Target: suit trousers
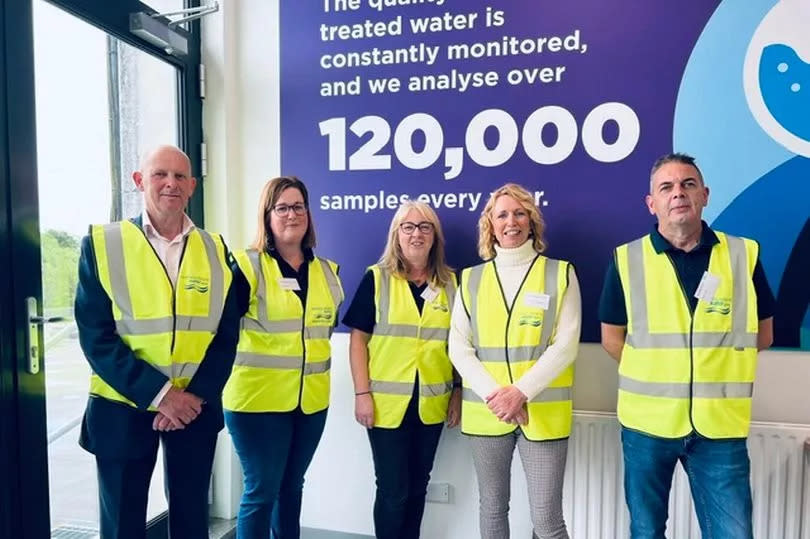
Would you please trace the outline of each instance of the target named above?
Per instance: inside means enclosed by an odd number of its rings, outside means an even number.
[[[138,458],[120,458],[105,456],[96,456],[99,488],[101,539],[145,539],[147,501],[150,482],[157,456],[158,437],[163,447],[164,469],[164,487],[169,508],[169,538],[174,539],[208,539],[208,492],[217,434],[208,430],[198,431],[189,427],[183,430],[155,434],[153,449],[147,456]]]

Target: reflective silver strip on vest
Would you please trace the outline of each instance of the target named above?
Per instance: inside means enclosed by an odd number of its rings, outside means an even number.
[[[370,390],[374,393],[378,393],[400,395],[411,395],[413,391],[413,382],[399,382],[371,380],[370,385]],[[421,396],[432,397],[445,395],[452,391],[453,385],[452,381],[433,384],[419,384],[419,391]]]
[[[307,362],[304,366],[303,371],[304,375],[326,373],[330,371],[331,365],[331,358],[329,358],[324,361],[316,362]]]
[[[720,347],[749,348],[757,346],[757,334],[744,332],[739,334],[722,332],[694,332],[692,338],[692,345],[696,348],[715,348]],[[635,348],[688,348],[689,342],[689,334],[669,333],[662,333],[639,335],[634,334],[627,335],[627,343]]]
[[[547,388],[528,402],[536,403],[547,402],[559,402],[570,401],[572,398],[572,391],[571,387],[560,387],[556,388]],[[470,388],[464,388],[462,392],[462,397],[464,401],[481,403],[485,402]]]
[[[692,384],[687,383],[645,382],[623,376],[619,377],[619,389],[631,393],[655,397],[679,398],[686,399],[690,397],[701,398],[750,398],[753,393],[753,383],[739,382],[697,382]]]
[[[172,369],[174,373],[172,376],[175,377],[181,377],[192,378],[196,373],[199,367],[200,363],[172,363]]]
[[[517,362],[529,361],[538,359],[542,353],[542,347],[538,346],[524,346],[520,347],[512,347],[508,348],[508,361]],[[507,349],[500,347],[476,347],[476,355],[480,361],[495,362],[507,362]]]
[[[320,257],[316,257],[320,263],[324,274],[336,309],[341,305],[341,291],[337,276],[332,269],[327,260]]]
[[[302,361],[300,357],[290,356],[277,356],[243,352],[237,352],[234,364],[236,365],[260,368],[268,368],[297,370],[301,368]],[[305,375],[309,374],[324,373],[329,371],[331,366],[331,357],[325,361],[305,364],[303,370]]]
[[[747,332],[747,308],[749,304],[748,289],[747,258],[744,241],[740,238],[726,236],[728,240],[734,285],[732,311],[732,332],[692,332],[692,346],[696,348],[733,348],[737,349],[757,347],[757,333]],[[637,349],[676,349],[689,347],[689,335],[677,333],[650,333],[648,322],[648,304],[646,294],[643,255],[643,237],[628,244],[628,273],[633,321],[632,330],[626,337],[627,344]]]
[[[473,345],[478,348],[480,329],[478,325],[477,312],[477,297],[483,272],[485,267],[483,264],[471,268],[468,274],[467,290],[469,294],[469,306],[468,304],[470,318],[472,335],[473,341]]]
[[[304,335],[306,339],[329,339],[331,335],[332,331],[332,326],[306,326],[304,329]]]
[[[451,278],[445,287],[445,291],[447,296],[448,302],[448,308],[452,314],[452,312],[456,293],[456,286]]]
[[[329,289],[334,303],[336,321],[337,319],[337,312],[342,302],[341,295],[341,290],[337,275],[335,273],[332,269],[327,260],[320,257],[316,257],[320,263]],[[327,335],[319,338],[330,338],[334,330],[334,325],[323,328],[327,330]]]
[[[256,250],[247,250],[247,256],[257,279],[256,295],[257,299],[257,319],[242,317],[242,328],[246,330],[270,333],[288,333],[301,331],[302,323],[300,319],[270,320],[268,316],[268,307],[267,300],[268,290],[260,262],[260,253]],[[316,257],[322,267],[336,310],[340,304],[340,288],[336,276],[326,260]],[[309,326],[304,329],[306,338],[327,339],[332,335],[333,326]]]
[[[556,319],[557,303],[557,285],[561,264],[559,260],[547,259],[544,272],[545,289],[549,296],[549,304],[543,316],[543,322],[540,339],[537,346],[508,347],[508,360],[517,362],[537,359],[544,353],[550,342]],[[506,350],[500,347],[483,347],[478,344],[479,329],[476,315],[477,309],[477,300],[484,266],[480,265],[471,269],[469,276],[469,283],[467,288],[470,294],[470,308],[471,326],[473,334],[473,342],[479,361],[507,361]],[[527,273],[531,272],[539,257],[536,257]],[[520,293],[519,289],[515,301]]]
[[[262,322],[251,318],[242,317],[242,329],[270,333],[282,333],[301,332],[302,323],[300,319],[276,320],[272,321],[266,320]]]
[[[732,340],[724,346],[730,346],[735,348],[752,347],[757,347],[757,333],[747,333],[747,324],[748,306],[752,305],[748,285],[749,279],[747,268],[747,256],[744,239],[725,235],[728,244],[734,283],[732,294]],[[745,344],[753,342],[753,344]]]
[[[419,388],[420,390],[420,395],[428,397],[435,396],[440,396],[445,395],[451,392],[453,388],[453,381],[449,382],[445,382],[432,384],[420,384]]]
[[[302,358],[297,356],[277,356],[238,351],[234,363],[234,364],[244,366],[263,368],[290,369],[300,369],[302,364]]]
[[[398,382],[384,381],[370,380],[370,390],[374,393],[380,393],[402,395],[410,395],[413,391],[413,382]]]
[[[122,222],[115,222],[103,226],[109,270],[112,299],[121,313],[121,318],[115,322],[118,334],[124,336],[135,336],[171,332],[175,330],[186,331],[216,332],[224,307],[224,272],[218,258],[215,241],[208,233],[200,229],[195,229],[202,239],[209,264],[211,277],[209,283],[209,308],[207,316],[190,316],[182,315],[153,319],[136,319],[134,316],[128,283],[127,284],[122,229]]]
[[[174,319],[170,317],[165,318],[151,319],[142,319],[138,320],[130,319],[123,319],[115,321],[116,330],[119,335],[135,336],[140,335],[146,335],[162,333],[169,333],[173,331],[174,327]]]
[[[392,324],[388,322],[390,314],[390,274],[380,267],[379,313],[379,322],[375,324],[372,333],[379,336],[396,337],[419,338],[425,340],[430,340],[447,341],[449,334],[449,329],[443,328],[437,328],[423,327],[420,334],[419,326],[410,324]],[[449,297],[452,284],[444,288]]]
[[[547,258],[544,270],[544,286],[546,294],[549,296],[549,304],[543,317],[542,329],[539,346],[540,352],[537,357],[544,353],[550,342],[556,319],[557,311],[557,296],[560,261]]]
[[[219,262],[216,243],[212,236],[204,230],[196,229],[202,238],[209,264],[210,271],[209,292],[209,308],[207,317],[190,317],[186,316],[178,317],[176,329],[216,332],[224,310],[225,296],[225,288],[224,268]]]

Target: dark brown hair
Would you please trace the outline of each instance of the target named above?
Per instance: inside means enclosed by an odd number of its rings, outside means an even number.
[[[259,251],[272,249],[275,245],[272,231],[270,225],[270,214],[278,199],[286,189],[291,188],[299,190],[303,197],[306,208],[308,220],[307,230],[302,240],[301,248],[315,248],[316,240],[313,221],[309,206],[309,198],[307,188],[301,180],[294,176],[281,176],[269,180],[262,189],[259,200],[257,231],[253,242],[250,247]]]

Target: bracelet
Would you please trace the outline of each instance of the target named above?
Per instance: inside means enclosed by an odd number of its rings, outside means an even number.
[[[369,390],[366,391],[359,392],[355,392],[355,396],[359,396],[369,394],[372,392]]]

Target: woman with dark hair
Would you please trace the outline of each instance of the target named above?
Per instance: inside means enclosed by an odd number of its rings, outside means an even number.
[[[330,338],[343,297],[337,264],[314,255],[315,234],[305,185],[296,177],[278,177],[266,183],[260,198],[256,238],[248,250],[234,252],[233,274],[237,298],[243,316],[236,359],[223,395],[226,422],[242,466],[244,486],[237,523],[238,539],[269,538],[271,529],[277,539],[294,539],[300,536],[300,515],[304,477],[323,432],[329,400],[330,382]]]

